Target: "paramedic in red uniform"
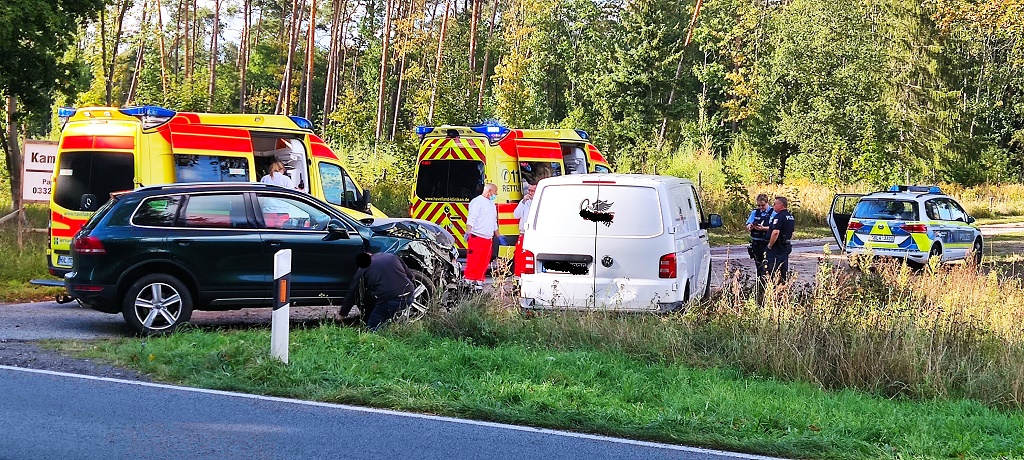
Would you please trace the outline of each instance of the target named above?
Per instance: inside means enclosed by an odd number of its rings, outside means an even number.
[[[495,201],[497,197],[497,185],[488,182],[484,187],[482,194],[473,199],[469,205],[466,232],[467,254],[464,278],[478,289],[482,289],[486,271],[491,260],[493,239],[498,239],[500,244],[505,245],[504,237],[499,234]]]
[[[515,259],[514,268],[514,274],[516,278],[521,277],[523,266],[525,262],[523,255],[523,240],[525,223],[533,198],[536,188],[536,184],[530,184],[526,183],[523,197],[516,207],[513,214],[515,218],[519,220],[519,236],[516,246],[514,255]]]

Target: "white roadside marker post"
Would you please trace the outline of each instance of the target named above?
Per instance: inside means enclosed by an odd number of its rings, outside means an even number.
[[[283,249],[274,254],[274,291],[271,338],[271,356],[280,360],[288,365],[289,357],[290,295],[290,280],[292,253],[291,249]]]

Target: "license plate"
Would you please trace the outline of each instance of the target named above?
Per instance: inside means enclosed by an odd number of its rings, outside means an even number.
[[[892,235],[873,235],[872,237],[872,241],[879,242],[894,242],[894,236]]]
[[[60,266],[71,267],[73,264],[73,257],[70,255],[58,255],[57,261],[57,265]]]

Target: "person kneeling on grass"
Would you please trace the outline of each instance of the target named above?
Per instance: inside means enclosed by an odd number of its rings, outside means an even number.
[[[369,330],[375,331],[391,320],[412,302],[414,289],[413,276],[410,270],[400,258],[390,253],[382,253],[372,254],[363,252],[356,255],[357,271],[339,312],[342,317],[347,316],[353,306],[361,282],[365,282],[366,294],[372,296],[374,307],[371,311],[366,325]]]

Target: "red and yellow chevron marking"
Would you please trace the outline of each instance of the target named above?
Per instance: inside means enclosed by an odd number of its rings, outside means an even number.
[[[466,249],[466,244],[464,238],[466,230],[466,219],[468,215],[468,203],[460,203],[426,202],[414,197],[410,211],[411,217],[426,220],[435,223],[444,228],[455,237],[456,246],[460,249]]]
[[[468,138],[431,138],[424,141],[420,148],[420,153],[419,160],[440,160],[444,159],[463,160],[474,160],[481,161],[486,163],[486,157],[484,153],[486,147],[484,139]]]

